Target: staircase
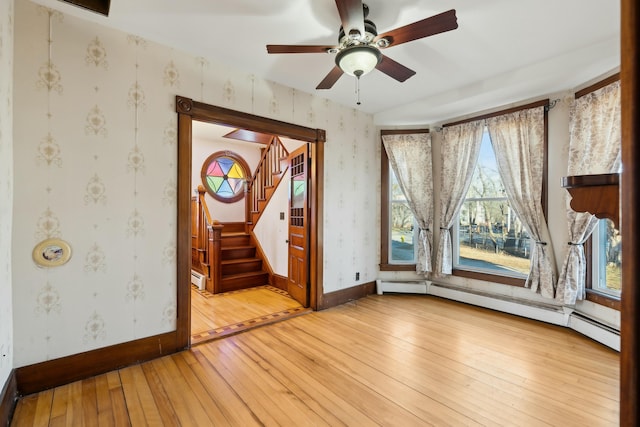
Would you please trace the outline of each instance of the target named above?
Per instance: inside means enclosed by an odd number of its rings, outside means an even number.
[[[274,135],[263,151],[261,159],[252,177],[248,182],[246,193],[245,218],[246,222],[238,223],[221,223],[213,220],[205,201],[205,190],[203,186],[198,186],[198,195],[192,198],[191,212],[192,220],[192,269],[206,277],[205,290],[215,294],[269,284],[270,277],[273,273],[254,243],[253,230],[270,199],[289,167],[288,152],[281,139]]]
[[[252,243],[250,234],[243,232],[224,232],[224,229],[221,235],[221,279],[215,293],[225,292],[257,286],[266,285],[269,281],[269,273],[263,270],[263,264],[262,259],[256,256],[256,246]]]
[[[288,157],[289,153],[279,137],[274,136],[268,145],[264,150],[260,161],[254,174],[248,184],[246,196],[246,219],[248,228],[253,230],[275,190],[278,186],[289,166]]]

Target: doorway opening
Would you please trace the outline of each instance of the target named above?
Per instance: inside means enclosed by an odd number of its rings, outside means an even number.
[[[186,348],[199,340],[192,340],[192,294],[194,287],[191,282],[192,259],[191,242],[192,204],[193,188],[197,186],[191,170],[201,167],[193,161],[193,143],[194,129],[200,127],[200,122],[259,133],[273,135],[283,138],[299,141],[302,146],[307,147],[308,159],[305,163],[308,175],[307,201],[305,214],[308,220],[304,228],[308,234],[304,261],[300,261],[300,252],[296,252],[298,266],[304,264],[309,269],[300,277],[300,269],[296,270],[296,280],[307,286],[308,297],[305,303],[295,308],[285,307],[281,312],[289,310],[304,310],[304,305],[317,310],[322,294],[322,256],[319,236],[321,236],[323,163],[325,132],[320,129],[312,129],[210,105],[176,96],[176,110],[178,114],[178,186],[177,190],[178,208],[177,241],[177,343],[179,348]],[[256,290],[256,295],[260,294],[272,296],[277,294],[282,286],[275,287],[267,285]],[[250,319],[254,323],[261,321],[268,322],[278,319],[278,311]],[[244,318],[224,330],[218,329],[218,333],[234,333]],[[293,180],[291,186],[287,183],[280,183],[293,189]],[[247,295],[235,295],[237,299],[241,299]],[[288,270],[286,277],[292,276]],[[205,332],[203,340],[208,338]],[[250,221],[245,216],[245,222]]]
[[[298,315],[308,311],[308,297],[290,293],[300,290],[307,291],[309,286],[288,288],[290,239],[287,227],[290,215],[289,200],[295,200],[288,194],[292,181],[288,158],[298,150],[307,151],[307,142],[194,120],[192,124],[192,162],[191,181],[193,191],[191,209],[192,226],[191,251],[191,345],[197,344]],[[216,239],[217,234],[208,230],[214,223],[220,228],[219,247],[208,238]],[[218,276],[213,274],[216,267],[222,273]],[[297,192],[298,198],[306,193]]]

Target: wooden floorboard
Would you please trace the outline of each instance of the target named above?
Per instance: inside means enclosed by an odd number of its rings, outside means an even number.
[[[351,303],[278,322],[198,345],[190,350],[22,398],[14,414],[13,426],[70,425],[198,425],[265,426],[273,425],[390,426],[432,425],[437,426],[618,426],[619,354],[568,329],[432,297],[401,295],[373,295]]]
[[[191,345],[197,344],[221,337],[231,335],[253,327],[259,326],[310,311],[291,298],[288,293],[280,289],[268,285],[217,294],[212,294],[205,290],[200,291],[194,285],[191,292]]]

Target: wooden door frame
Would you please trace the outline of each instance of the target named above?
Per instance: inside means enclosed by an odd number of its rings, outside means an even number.
[[[636,261],[640,255],[640,243],[637,238],[640,228],[638,221],[640,217],[636,213],[640,200],[640,187],[637,183],[640,178],[640,142],[639,138],[640,126],[640,87],[638,79],[640,56],[638,49],[640,17],[640,8],[635,0],[621,0],[621,85],[622,155],[620,228],[622,239],[622,253],[623,265],[622,269],[621,322],[620,406],[620,426],[640,426],[640,367],[638,361],[640,357],[640,289],[638,289],[639,271]]]
[[[191,229],[190,204],[192,192],[191,176],[192,162],[192,120],[239,128],[286,137],[310,143],[309,154],[312,160],[309,172],[311,191],[310,197],[311,203],[309,214],[309,249],[310,307],[316,310],[321,306],[323,293],[323,243],[322,239],[324,155],[324,144],[327,135],[323,129],[315,129],[275,120],[195,101],[187,97],[176,96],[176,111],[178,115],[177,174],[177,292],[176,332],[177,348],[188,348],[190,344],[191,290],[190,278],[191,270]]]

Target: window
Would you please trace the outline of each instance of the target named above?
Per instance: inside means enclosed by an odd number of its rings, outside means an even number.
[[[229,151],[220,151],[212,154],[204,161],[201,172],[202,181],[207,193],[217,200],[226,203],[232,203],[244,198],[244,184],[247,179],[249,168],[245,160],[237,154]]]
[[[525,279],[529,273],[530,261],[531,240],[518,217],[510,206],[505,193],[503,182],[498,172],[495,155],[487,129],[485,128],[478,160],[471,183],[454,227],[454,270],[458,271],[463,270],[483,274],[504,276],[519,279]]]
[[[380,271],[416,271],[417,250],[418,228],[394,174],[388,157],[381,140],[381,250]],[[380,135],[428,133],[429,129],[412,129],[410,130],[382,130]]]
[[[586,268],[586,299],[620,311],[621,281],[621,236],[609,219],[600,219],[589,239],[585,242]],[[579,111],[584,112],[586,117],[582,117],[581,124],[578,129],[586,129],[584,137],[585,145],[590,147],[590,152],[599,153],[606,159],[619,154],[612,143],[620,144],[620,135],[615,132],[606,132],[604,137],[598,137],[598,130],[605,124],[612,124],[612,129],[620,128],[620,113],[609,109],[613,104],[611,100],[615,100],[620,75],[617,73],[575,93],[576,103],[580,102],[582,106]],[[595,149],[590,139],[598,141],[601,147],[603,143],[609,145],[604,155],[601,149]],[[577,168],[580,172],[585,173],[590,171]],[[582,102],[582,97],[588,97],[586,102]],[[597,114],[597,118],[591,117]]]
[[[389,203],[390,211],[389,215],[390,221],[389,226],[390,230],[389,249],[389,263],[394,264],[415,264],[416,260],[416,248],[414,244],[417,238],[417,228],[415,218],[411,211],[407,201],[399,185],[396,177],[391,167],[389,167],[389,176],[390,180],[389,184],[391,195]]]
[[[600,219],[592,234],[590,247],[591,253],[591,260],[587,277],[590,278],[590,290],[588,290],[588,299],[616,308],[621,294],[621,238],[619,232],[614,227],[613,222],[607,219]],[[594,291],[598,295],[593,295]]]

